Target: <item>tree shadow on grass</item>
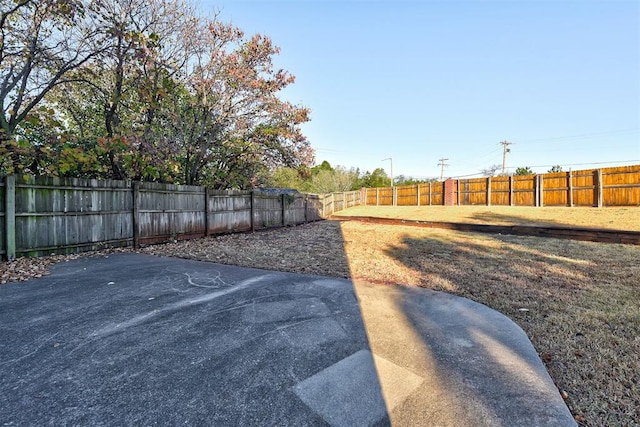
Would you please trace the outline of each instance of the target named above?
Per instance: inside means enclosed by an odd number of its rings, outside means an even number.
[[[386,254],[419,274],[422,287],[453,293],[487,305],[511,317],[527,332],[559,387],[569,393],[569,404],[574,407],[574,412],[585,416],[595,424],[627,424],[640,417],[640,396],[637,385],[640,381],[639,364],[635,356],[640,350],[640,304],[640,289],[636,284],[640,278],[637,260],[640,252],[636,246],[611,245],[526,237],[453,233],[438,233],[432,238],[405,237],[400,244],[387,250]],[[400,309],[418,324],[421,318],[409,299],[403,302]],[[489,329],[481,331],[495,340]]]
[[[557,227],[571,227],[570,225],[558,221],[550,220],[533,220],[530,218],[514,215],[508,215],[492,212],[476,212],[471,215],[471,219],[487,224],[497,224],[518,225],[536,227],[534,226]]]
[[[474,212],[468,217],[475,222],[486,224],[504,224],[520,226],[599,230],[637,231],[640,225],[633,212],[635,208],[626,209],[581,207],[543,208],[531,208],[532,214],[527,216],[502,212]],[[561,213],[560,219],[544,218],[550,210],[555,215]]]

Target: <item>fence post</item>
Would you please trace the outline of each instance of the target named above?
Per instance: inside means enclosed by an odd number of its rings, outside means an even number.
[[[347,197],[346,192],[343,192],[343,203],[342,210],[347,209],[348,207]]]
[[[428,205],[431,206],[432,204],[432,184],[431,180],[428,184]]]
[[[417,189],[417,205],[419,208],[420,204],[420,185],[419,183],[416,185]]]
[[[132,212],[133,216],[132,220],[133,228],[133,243],[134,249],[139,249],[140,245],[140,222],[139,213],[140,191],[140,182],[136,181],[132,181],[132,200],[133,210]]]
[[[205,218],[204,223],[205,227],[205,231],[204,233],[205,237],[209,235],[209,202],[210,196],[208,187],[205,187],[205,203],[204,212]]]
[[[392,186],[391,188],[392,190],[392,206],[397,206],[397,187]]]
[[[509,206],[514,206],[514,190],[513,179],[513,175],[510,175],[509,178]]]
[[[597,169],[596,174],[597,179],[596,182],[596,186],[597,206],[599,208],[603,207],[603,182],[602,169]]]
[[[490,176],[487,179],[487,185],[486,204],[487,206],[491,206],[491,188],[492,180]]]
[[[304,197],[304,223],[308,223],[308,194],[305,194]]]
[[[544,175],[538,175],[539,195],[539,205],[540,207],[544,207]]]
[[[13,261],[16,256],[15,225],[15,195],[16,175],[9,175],[5,177],[5,231],[6,257],[8,261]]]
[[[286,211],[285,204],[285,194],[281,194],[280,200],[281,204],[282,225],[282,227],[286,226],[286,222],[285,215]]]
[[[255,190],[251,190],[250,205],[250,219],[251,231],[255,233],[255,196],[256,190],[254,189]]]
[[[379,206],[379,189],[380,188],[376,187],[376,206]]]
[[[539,175],[535,175],[533,176],[534,182],[533,188],[534,194],[534,204],[535,208],[540,206],[540,202]]]
[[[461,196],[460,179],[456,180],[457,184],[457,205],[460,206],[461,202]]]
[[[568,175],[568,202],[570,207],[573,207],[573,189],[572,176],[572,172],[573,171],[569,170]]]

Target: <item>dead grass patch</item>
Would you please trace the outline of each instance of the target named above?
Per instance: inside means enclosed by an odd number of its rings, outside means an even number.
[[[356,206],[335,214],[339,216],[371,216],[375,217],[408,219],[426,221],[471,223],[505,225],[556,226],[562,226],[640,231],[640,207],[611,207],[603,208],[581,207],[546,207],[542,208],[532,207],[486,206],[455,206],[451,207],[439,206],[396,206]]]

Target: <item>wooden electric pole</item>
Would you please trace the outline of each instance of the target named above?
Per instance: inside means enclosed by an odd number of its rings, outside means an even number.
[[[441,174],[440,181],[443,181],[443,176],[444,168],[449,165],[444,162],[450,159],[446,158],[440,158],[439,161],[438,166],[441,166]]]
[[[512,143],[505,140],[505,141],[500,142],[501,145],[503,145],[503,154],[502,171],[502,175],[504,175],[506,170],[506,156],[510,151],[511,150],[507,147],[512,144]]]

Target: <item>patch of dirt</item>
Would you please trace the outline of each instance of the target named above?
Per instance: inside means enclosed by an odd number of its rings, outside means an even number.
[[[350,275],[339,223],[332,221],[322,221],[305,225],[261,231],[254,233],[243,233],[224,235],[192,240],[185,240],[167,244],[150,246],[140,249],[141,253],[165,256],[171,256],[215,262],[225,264],[298,273],[346,277]]]

